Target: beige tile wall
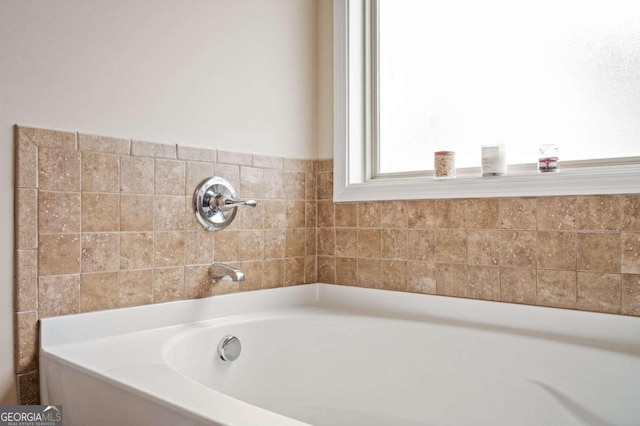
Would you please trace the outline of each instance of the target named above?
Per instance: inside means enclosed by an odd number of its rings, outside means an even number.
[[[640,316],[640,195],[575,196],[559,197],[439,200],[337,204],[332,203],[332,161],[321,161],[318,168],[318,277],[321,282],[461,297]]]
[[[15,287],[16,371],[20,403],[38,403],[38,320],[45,317],[202,297],[231,292],[316,282],[316,186],[315,161],[277,158],[82,134],[18,127],[16,131],[16,282]],[[222,232],[208,232],[201,227],[192,212],[192,194],[200,180],[213,175],[221,176],[232,183],[242,198],[256,198],[258,202],[256,209],[242,209],[231,226]],[[246,282],[211,284],[207,275],[208,265],[215,260],[238,266],[245,272]]]
[[[21,127],[16,129],[16,281],[15,286],[16,370],[20,402],[38,403],[38,320],[43,317],[208,296],[224,293],[319,281],[330,283],[632,315],[640,315],[640,195],[373,202],[333,204],[332,161],[295,160]],[[242,198],[257,198],[259,207],[240,211],[235,223],[223,232],[211,233],[201,228],[191,211],[191,195],[199,181],[214,174],[231,181]],[[205,274],[212,259],[239,266],[246,273],[246,282],[212,285]]]

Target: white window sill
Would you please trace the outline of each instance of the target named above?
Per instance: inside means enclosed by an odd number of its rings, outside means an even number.
[[[538,196],[618,194],[640,193],[640,165],[614,167],[592,168],[588,170],[562,170],[558,173],[511,175],[496,177],[460,177],[452,179],[436,180],[432,177],[427,177],[396,179],[382,179],[353,184],[346,184],[346,176],[343,163],[335,162],[334,201],[339,202],[386,200],[437,199]]]

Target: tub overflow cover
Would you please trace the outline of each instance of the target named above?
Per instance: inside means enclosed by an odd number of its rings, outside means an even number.
[[[219,357],[224,361],[235,361],[239,356],[241,352],[241,344],[238,338],[234,336],[227,335],[221,339],[218,345],[217,350]]]

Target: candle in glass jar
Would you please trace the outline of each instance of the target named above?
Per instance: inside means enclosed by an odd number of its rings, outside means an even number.
[[[456,178],[455,157],[455,152],[451,151],[438,151],[434,153],[434,163],[435,179]]]

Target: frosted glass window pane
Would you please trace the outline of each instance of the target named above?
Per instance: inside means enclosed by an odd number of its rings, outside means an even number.
[[[433,152],[439,150],[456,150],[458,167],[480,167],[480,145],[506,144],[509,164],[534,163],[537,158],[537,148],[544,143],[554,143],[559,147],[561,161],[619,157],[640,155],[640,2],[617,0],[560,0],[548,1],[484,0],[379,0],[379,23],[380,173],[433,169]]]

